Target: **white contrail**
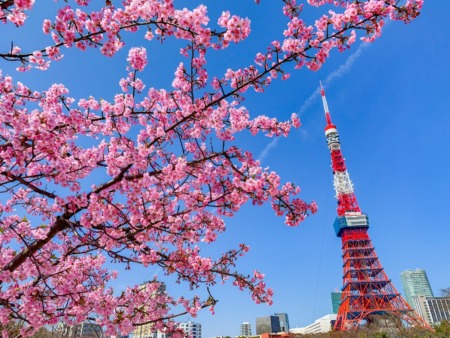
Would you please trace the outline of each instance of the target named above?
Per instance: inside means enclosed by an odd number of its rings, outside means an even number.
[[[357,59],[362,53],[369,45],[369,43],[362,43],[353,54],[348,57],[344,64],[343,64],[337,69],[329,74],[323,82],[324,87],[329,86],[332,81],[346,74],[350,70]],[[318,86],[308,98],[303,103],[299,110],[299,115],[303,114],[307,109],[320,94],[320,86]],[[272,140],[262,151],[258,157],[258,160],[262,162],[268,155],[270,151],[276,147],[278,142],[278,137]]]
[[[329,86],[332,81],[342,76],[350,70],[357,59],[362,53],[364,49],[365,49],[371,44],[367,43],[362,43],[353,54],[349,56],[344,64],[343,64],[337,69],[329,74],[323,82],[324,87]],[[306,111],[314,100],[320,95],[320,86],[318,86],[308,98],[304,102],[302,106],[300,107],[299,112],[300,115]]]
[[[261,162],[265,159],[271,150],[276,147],[279,140],[279,137],[274,137],[271,142],[264,148],[260,154],[257,159],[258,160]]]

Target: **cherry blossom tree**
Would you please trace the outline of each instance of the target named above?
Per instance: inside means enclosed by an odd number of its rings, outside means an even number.
[[[245,243],[214,258],[203,254],[201,248],[212,243],[225,228],[225,219],[235,214],[246,202],[258,205],[270,203],[275,213],[284,217],[287,225],[296,226],[318,207],[297,197],[300,188],[290,182],[282,184],[277,174],[261,167],[251,153],[236,146],[234,139],[237,133],[264,134],[268,136],[287,136],[291,128],[300,126],[300,119],[294,114],[289,122],[263,116],[253,116],[242,103],[249,90],[261,93],[273,80],[288,80],[287,65],[318,71],[333,49],[346,50],[359,38],[367,42],[379,38],[386,19],[408,22],[418,16],[423,0],[308,0],[308,6],[324,7],[324,14],[308,25],[302,18],[302,5],[293,0],[270,1],[285,15],[286,26],[277,41],[268,41],[247,67],[227,70],[225,74],[214,74],[207,69],[207,56],[245,40],[251,32],[251,21],[224,10],[219,17],[209,18],[205,5],[192,5],[191,9],[177,8],[174,0],[107,0],[102,7],[87,0],[66,0],[50,7],[60,6],[42,22],[43,37],[33,33],[42,43],[41,50],[29,50],[18,41],[8,46],[2,37],[0,57],[3,62],[16,62],[18,72],[47,70],[53,62],[63,62],[66,49],[96,49],[106,57],[113,57],[121,49],[128,50],[127,65],[123,78],[117,80],[120,90],[111,100],[96,98],[95,88],[89,98],[73,98],[65,85],[56,83],[44,91],[37,91],[0,70],[0,251],[0,325],[16,320],[27,324],[21,330],[21,336],[30,335],[41,327],[58,323],[75,324],[92,317],[110,333],[128,333],[138,324],[153,323],[155,329],[172,330],[177,315],[188,313],[193,316],[202,308],[209,307],[213,310],[216,300],[213,295],[175,298],[167,292],[157,292],[161,281],[156,278],[143,286],[131,286],[118,294],[108,285],[118,274],[109,268],[111,262],[132,269],[135,265],[156,266],[194,289],[209,291],[208,287],[226,281],[250,292],[253,301],[271,303],[272,290],[266,287],[261,273],[245,274],[236,269],[236,260],[249,250]],[[183,40],[182,61],[174,71],[172,88],[148,88],[141,75],[148,63],[145,45],[169,39]],[[24,30],[24,21],[33,14],[34,0],[0,0],[0,21]],[[258,16],[259,0],[252,6]]]

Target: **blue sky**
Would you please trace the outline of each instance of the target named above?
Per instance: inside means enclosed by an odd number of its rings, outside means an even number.
[[[214,288],[214,294],[219,300],[214,317],[207,310],[191,320],[202,323],[204,338],[220,335],[238,335],[240,322],[249,321],[254,326],[256,317],[281,312],[289,313],[291,327],[304,326],[331,311],[330,292],[339,289],[342,283],[341,243],[334,233],[332,225],[336,215],[330,158],[324,136],[325,121],[320,97],[315,94],[320,80],[324,81],[333,122],[337,125],[342,144],[342,148],[360,207],[371,218],[369,233],[381,262],[397,289],[401,292],[400,273],[406,269],[422,268],[426,270],[435,295],[439,295],[439,289],[450,286],[450,197],[450,143],[448,138],[450,121],[450,71],[449,22],[450,2],[443,1],[438,4],[428,1],[418,19],[407,25],[397,22],[387,23],[382,38],[369,45],[355,45],[345,53],[333,52],[328,62],[317,73],[306,70],[293,71],[289,81],[276,81],[263,95],[249,94],[244,104],[253,116],[260,114],[286,119],[294,112],[300,113],[303,126],[288,137],[276,141],[263,137],[252,138],[245,134],[238,137],[236,143],[261,157],[263,164],[278,172],[284,182],[293,181],[302,188],[301,197],[308,201],[315,200],[319,206],[319,212],[294,229],[283,224],[283,218],[277,218],[268,205],[261,207],[245,206],[235,217],[227,220],[228,230],[211,250],[215,252],[245,242],[252,248],[239,264],[240,270],[251,272],[256,267],[265,273],[267,283],[276,291],[272,307],[254,304],[248,295],[229,285]],[[118,81],[123,75],[128,47],[115,58],[106,59],[93,52],[86,53],[65,51],[65,61],[54,64],[48,72],[32,72],[13,76],[28,84],[44,90],[52,82],[64,82],[76,98],[92,95],[107,98],[119,90]],[[209,63],[219,74],[226,69],[249,64],[257,50],[263,49],[284,24],[282,17],[270,18],[271,8],[268,1],[258,8],[249,1],[244,7],[237,1],[225,5],[237,14],[248,15],[252,20],[253,33],[245,44],[230,47],[225,53],[210,56]],[[173,71],[179,62],[178,43],[174,42],[161,47],[156,42],[148,46],[150,62],[145,76],[148,86],[167,87],[171,84]],[[20,40],[30,45],[29,50],[50,43],[10,28],[1,27],[0,44],[2,51],[9,47],[11,40],[20,45]],[[152,268],[148,270],[135,269],[120,277],[116,286],[120,288],[127,283],[138,284],[161,271]],[[212,7],[210,12],[214,22],[222,8],[211,0],[204,2]],[[305,18],[309,20],[321,13],[323,9],[305,8]],[[178,293],[183,292],[168,280],[168,291]],[[11,66],[1,62],[5,73],[13,73]],[[44,17],[45,7],[40,7],[40,16]],[[191,5],[191,1],[178,1],[183,5]],[[146,44],[142,39],[134,45]],[[31,28],[34,21],[32,17],[28,24]]]

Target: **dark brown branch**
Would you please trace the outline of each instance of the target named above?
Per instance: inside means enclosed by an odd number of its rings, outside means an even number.
[[[5,10],[9,8],[10,6],[14,5],[14,0],[8,0],[0,2],[0,9]]]
[[[56,221],[50,229],[45,239],[41,239],[36,241],[25,248],[18,254],[14,258],[11,262],[6,265],[3,269],[12,272],[16,270],[20,266],[24,263],[26,259],[32,256],[46,244],[51,241],[54,236],[60,232],[70,227],[70,223],[68,220],[68,218],[73,215],[69,214],[68,215],[58,216]]]
[[[37,193],[48,197],[54,199],[57,197],[55,194],[48,192],[45,190],[39,188],[22,178],[23,177],[13,175],[9,172],[2,172],[1,174],[5,176],[9,179],[20,182],[22,184],[31,189]]]

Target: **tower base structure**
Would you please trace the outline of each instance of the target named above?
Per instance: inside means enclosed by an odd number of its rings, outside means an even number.
[[[389,279],[379,261],[367,232],[368,226],[358,227],[339,227],[339,234],[342,240],[343,260],[343,282],[341,302],[333,330],[346,330],[355,329],[365,322],[371,322],[374,316],[387,316],[395,318],[404,325],[411,326],[419,326],[431,329],[429,325],[413,310],[399,293]]]

